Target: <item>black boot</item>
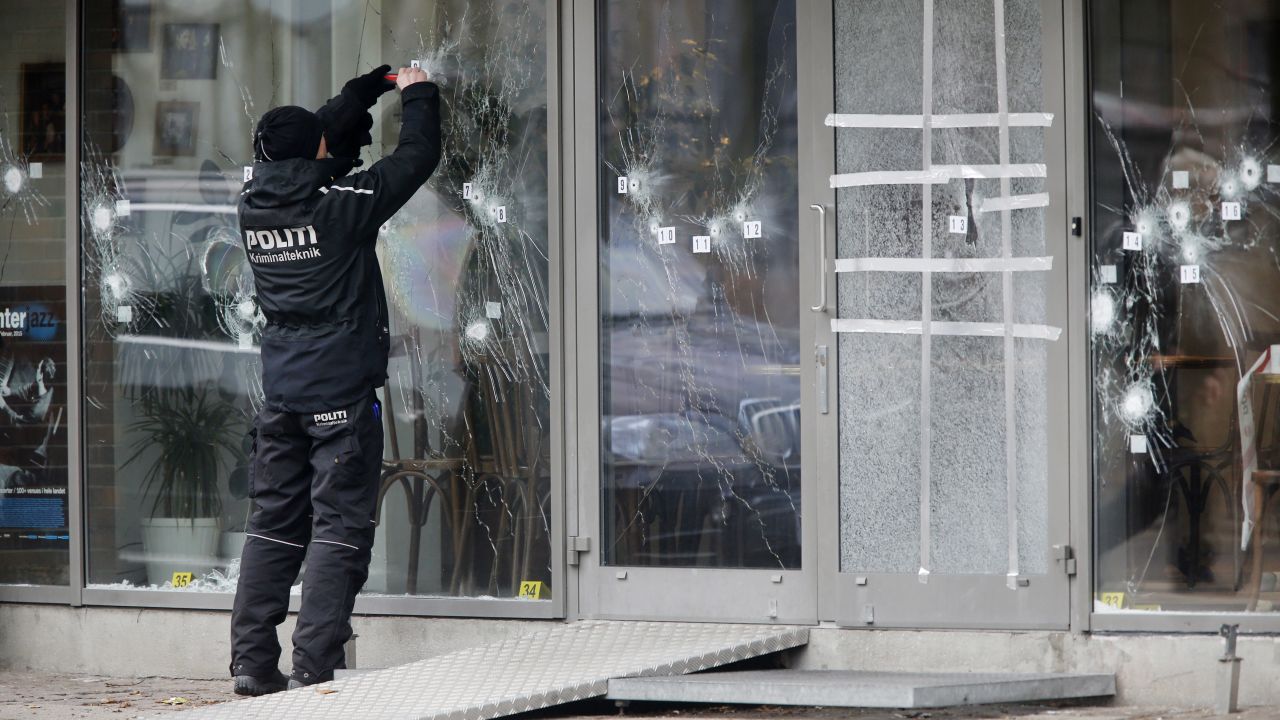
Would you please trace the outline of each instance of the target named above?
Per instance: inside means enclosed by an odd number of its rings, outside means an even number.
[[[274,675],[266,678],[247,675],[238,675],[233,677],[235,694],[243,696],[260,696],[285,690],[288,684],[288,679],[277,670]]]

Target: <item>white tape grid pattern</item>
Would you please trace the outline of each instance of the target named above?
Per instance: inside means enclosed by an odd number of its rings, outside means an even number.
[[[356,675],[323,685],[328,695],[307,688],[193,710],[189,714],[191,720],[277,720],[281,718],[305,718],[309,720],[484,720],[605,695],[611,678],[683,675],[807,644],[808,630],[803,628],[718,624],[587,621],[468,649],[385,670]]]
[[[1011,165],[939,165],[926,170],[898,171],[878,171],[838,174],[831,176],[829,185],[833,188],[884,185],[944,184],[957,179],[990,179],[1006,177],[1033,178],[1045,178],[1048,170],[1044,164],[1015,164]]]
[[[1061,335],[1061,329],[1043,325],[1014,323],[1010,326],[994,322],[954,322],[934,320],[928,323],[930,335],[1004,337],[1006,333],[1018,338],[1056,341]],[[924,322],[912,320],[837,319],[832,321],[833,332],[844,333],[898,334],[907,335],[924,335]]]
[[[1006,331],[1004,339],[1004,356],[1005,424],[1008,556],[1007,587],[1016,591],[1019,571],[1019,544],[1017,517],[1017,451],[1016,396],[1015,392],[1016,372],[1014,360],[1015,344],[1012,332]],[[999,163],[1006,166],[1010,161],[1010,149],[1004,0],[993,0],[997,79],[997,112],[999,116]],[[1011,198],[1010,180],[1006,177],[1000,179],[1001,192],[999,199],[989,199],[983,202],[982,212],[1001,211],[1002,254],[1007,258],[1012,256],[1012,210],[1048,206],[1049,202],[1047,194]],[[1002,275],[1002,301],[1005,327],[1011,330],[1013,326],[1013,274],[1005,271]]]
[[[829,114],[825,120],[825,124],[832,127],[876,129],[924,129],[924,115],[862,114]],[[944,114],[930,115],[930,128],[963,128],[1000,127],[1000,115],[996,113],[983,113],[981,114]],[[1007,115],[1009,127],[1048,127],[1052,125],[1053,117],[1052,113],[1011,113]]]
[[[1051,127],[1054,115],[1047,113],[1009,113],[1004,22],[1004,0],[993,0],[995,42],[997,113],[932,115],[934,0],[923,0],[923,88],[922,115],[828,114],[825,125],[840,128],[893,128],[921,130],[923,151],[921,170],[860,172],[831,175],[831,188],[913,184],[922,186],[922,258],[837,258],[835,272],[919,272],[922,276],[922,316],[920,321],[833,318],[830,329],[837,333],[920,334],[921,338],[920,459],[920,582],[927,583],[931,570],[931,339],[933,335],[989,336],[1003,338],[1007,524],[1007,586],[1016,591],[1019,568],[1015,338],[1057,341],[1061,328],[1013,322],[1013,272],[1051,270],[1052,258],[1014,258],[1012,252],[1012,211],[1047,207],[1051,203],[1048,193],[1012,195],[1010,178],[1047,177],[1045,164],[1010,164],[1010,127]],[[1001,258],[950,259],[932,257],[932,186],[958,179],[999,179],[1000,196],[982,200],[977,213],[1000,213]],[[931,275],[935,272],[1001,272],[1002,322],[934,322]],[[932,165],[932,128],[997,127],[999,165]]]
[[[955,273],[1030,271],[1047,271],[1052,269],[1052,256],[1038,257],[998,258],[847,258],[835,260],[834,269],[835,273],[854,272],[922,272]]]

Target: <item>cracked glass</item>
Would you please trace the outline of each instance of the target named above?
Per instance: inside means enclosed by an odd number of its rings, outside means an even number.
[[[379,253],[391,308],[392,353],[383,397],[386,438],[377,537],[365,595],[550,598],[552,590],[549,376],[547,30],[546,3],[505,0],[292,2],[251,0],[216,5],[127,1],[86,6],[81,230],[84,264],[86,459],[90,588],[232,592],[250,501],[246,498],[247,431],[262,402],[258,340],[264,323],[236,225],[235,208],[257,118],[271,107],[292,103],[315,110],[349,79],[380,64],[421,66],[441,88],[444,154],[435,175],[380,231]],[[394,149],[400,116],[394,91],[374,109],[373,145],[361,155],[367,165]]]
[[[1041,3],[1037,0],[835,0],[836,113],[847,118],[836,129],[837,257],[861,264],[838,275],[839,359],[840,564],[842,571],[916,574],[925,582],[931,573],[1008,576],[1038,575],[1047,572],[1048,405],[1047,352],[1060,330],[1046,326],[1047,271],[1058,258],[1048,258],[1043,205],[1047,205],[1044,126],[1019,126],[1043,121],[1044,88],[1041,79]],[[926,169],[938,176],[925,184],[885,174]],[[1030,259],[1035,268],[1012,265]]]
[[[612,565],[798,568],[800,563],[800,414],[795,2],[605,0],[598,4],[597,66],[599,151],[602,506],[602,563]]]
[[[51,7],[29,0],[0,4],[0,26],[7,28],[5,48],[0,53],[0,585],[67,585],[69,581],[69,545],[67,442],[68,426],[66,280],[66,124],[66,20],[64,4]]]
[[[1095,611],[1113,613],[1176,611],[1276,611],[1280,603],[1280,521],[1279,365],[1270,359],[1280,353],[1280,314],[1274,289],[1280,281],[1276,236],[1280,221],[1280,163],[1274,79],[1280,68],[1280,8],[1268,2],[1168,0],[1156,3],[1116,2],[1094,8],[1091,39],[1092,249],[1089,311],[1092,369],[1095,524],[1097,533]]]

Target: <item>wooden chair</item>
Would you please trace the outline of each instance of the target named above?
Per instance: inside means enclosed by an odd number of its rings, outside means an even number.
[[[1269,505],[1280,492],[1280,424],[1274,416],[1280,412],[1280,392],[1276,391],[1280,384],[1280,375],[1260,374],[1255,376],[1263,385],[1262,402],[1259,414],[1256,439],[1259,445],[1258,468],[1252,475],[1250,488],[1244,491],[1253,493],[1255,515],[1249,549],[1252,554],[1250,588],[1247,611],[1255,612],[1260,599],[1264,565],[1266,535],[1265,530],[1268,517],[1267,510]],[[1262,446],[1264,439],[1270,441],[1266,446]]]
[[[398,485],[404,490],[410,527],[409,554],[406,576],[406,594],[417,595],[422,533],[428,521],[433,504],[438,495],[446,504],[441,514],[452,542],[455,557],[448,586],[454,587],[463,564],[458,553],[462,543],[462,534],[467,524],[466,509],[457,502],[457,479],[467,471],[470,444],[462,456],[450,457],[432,448],[416,391],[418,384],[418,365],[410,363],[410,374],[414,404],[414,458],[401,458],[393,390],[384,390],[383,415],[392,457],[383,459],[380,486],[375,508],[375,521],[380,523],[385,497]]]
[[[1187,514],[1188,528],[1186,539],[1185,580],[1188,587],[1193,588],[1199,583],[1198,575],[1202,552],[1202,534],[1201,523],[1213,490],[1217,488],[1232,511],[1233,523],[1238,526],[1239,512],[1232,478],[1238,477],[1238,437],[1234,407],[1225,441],[1216,446],[1174,444],[1174,448],[1160,449],[1162,469],[1153,462],[1154,477],[1167,491],[1170,501],[1175,494],[1181,497]],[[1233,356],[1154,355],[1148,358],[1165,390],[1158,395],[1167,400],[1166,415],[1170,420],[1168,431],[1176,444],[1180,437],[1189,437],[1190,433],[1178,434],[1179,409],[1176,373],[1183,371],[1205,371],[1235,366]],[[1233,542],[1233,561],[1235,588],[1239,588],[1241,565],[1239,542]],[[1128,481],[1130,487],[1136,480],[1134,462],[1129,462]],[[1130,556],[1129,565],[1134,568],[1135,560]]]
[[[482,495],[496,494],[497,525],[488,540],[495,553],[490,562],[488,578],[482,581],[489,595],[500,593],[502,579],[514,593],[523,581],[532,579],[534,553],[542,536],[549,540],[550,466],[549,430],[537,412],[544,401],[536,383],[511,375],[509,366],[489,354],[476,358],[471,364],[475,376],[472,390],[484,415],[489,441],[487,447],[476,446],[470,474],[461,478],[461,512],[479,514]],[[476,522],[466,522],[459,533],[458,562],[468,562]],[[475,589],[477,578],[455,574],[452,590],[456,594]],[[466,573],[475,572],[481,564],[476,557],[473,562]],[[504,554],[500,549],[508,544],[511,552]]]

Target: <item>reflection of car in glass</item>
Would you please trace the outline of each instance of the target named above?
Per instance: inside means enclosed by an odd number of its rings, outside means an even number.
[[[607,482],[619,542],[631,546],[621,552],[635,562],[687,565],[793,566],[799,559],[800,453],[798,355],[799,341],[797,323],[745,314],[717,292],[709,266],[697,262],[665,264],[623,228],[615,228],[610,253],[610,296],[603,300],[608,351],[603,354],[606,406],[617,414],[603,418],[605,462],[613,478]],[[703,523],[723,526],[725,531],[707,536]]]

